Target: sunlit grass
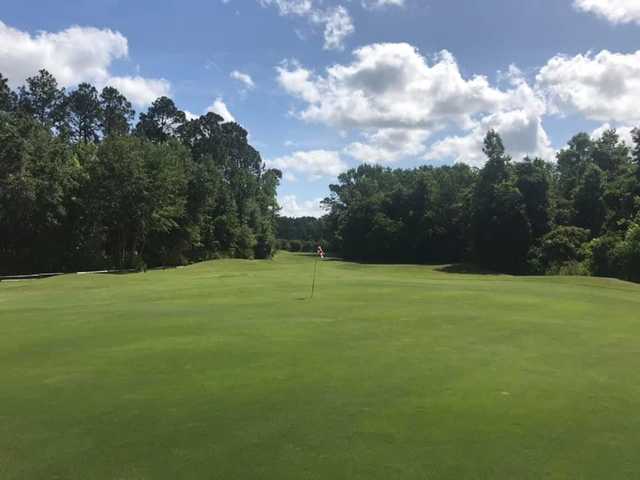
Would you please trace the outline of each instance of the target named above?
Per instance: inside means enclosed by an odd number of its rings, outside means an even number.
[[[182,269],[127,275],[66,276],[47,280],[0,284],[0,479],[293,479],[640,478],[640,380],[640,286],[604,279],[578,278],[535,278],[449,273],[437,267],[362,265],[327,260],[319,264],[315,299],[309,300],[314,258],[283,253],[273,261],[215,261]]]

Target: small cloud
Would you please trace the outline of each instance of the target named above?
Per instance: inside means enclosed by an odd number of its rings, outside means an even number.
[[[362,0],[361,4],[364,8],[368,10],[379,9],[390,6],[405,7],[405,0]]]
[[[277,8],[281,16],[294,16],[306,18],[310,23],[324,27],[324,48],[327,50],[342,50],[344,47],[344,40],[355,31],[352,19],[347,9],[341,5],[324,8],[319,7],[316,3],[322,3],[311,0],[258,0],[259,4],[264,7],[273,6]],[[300,38],[300,32],[296,32]]]
[[[249,74],[244,73],[237,70],[234,70],[230,75],[231,78],[237,80],[243,84],[247,89],[251,89],[255,88],[255,84],[252,78]]]
[[[212,112],[217,114],[221,116],[225,122],[234,122],[236,121],[234,117],[230,112],[227,106],[222,98],[218,97],[211,106],[207,107],[207,112]]]

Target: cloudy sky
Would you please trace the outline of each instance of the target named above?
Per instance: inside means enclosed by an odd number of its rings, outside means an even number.
[[[535,154],[550,160],[576,131],[598,132],[614,126],[625,136],[640,120],[640,0],[188,0],[66,0],[62,2],[23,0],[4,3],[0,13],[0,70],[14,87],[41,68],[48,68],[66,88],[87,80],[99,86],[114,85],[127,95],[140,112],[159,95],[170,95],[182,109],[196,116],[211,109],[245,127],[267,164],[281,169],[285,175],[279,196],[286,215],[319,214],[319,200],[328,193],[327,187],[341,171],[364,162],[400,167],[461,161],[482,165],[481,138],[490,127],[499,130],[514,158]]]

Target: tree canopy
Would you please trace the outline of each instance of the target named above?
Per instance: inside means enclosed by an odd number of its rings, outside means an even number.
[[[574,273],[612,276],[632,280],[640,280],[640,131],[634,130],[634,145],[626,145],[612,128],[595,140],[585,133],[576,134],[557,155],[557,162],[548,162],[538,158],[525,158],[515,163],[508,154],[498,133],[490,130],[485,139],[483,151],[488,159],[482,168],[472,168],[462,163],[451,166],[433,167],[427,166],[406,170],[364,165],[339,175],[337,183],[330,186],[331,194],[324,202],[330,211],[321,221],[325,228],[322,234],[330,243],[332,252],[354,260],[398,262],[431,262],[436,263],[471,262],[496,271],[521,274]]]
[[[276,192],[281,176],[279,171],[266,169],[258,152],[249,145],[246,131],[234,123],[225,123],[218,115],[210,114],[189,121],[168,96],[157,99],[134,125],[135,113],[130,102],[114,87],[105,87],[101,92],[85,82],[69,92],[59,87],[54,77],[43,69],[13,93],[6,79],[0,74],[0,273],[24,273],[99,268],[140,268],[159,265],[174,265],[224,256],[248,258],[269,258],[274,252],[277,207]]]

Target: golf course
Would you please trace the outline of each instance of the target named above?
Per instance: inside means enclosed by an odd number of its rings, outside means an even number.
[[[69,275],[43,280],[0,283],[0,479],[37,479],[496,479],[542,479],[639,478],[640,380],[640,286],[616,280],[575,277],[519,277],[474,273],[459,267],[368,265],[326,260],[319,262],[314,299],[309,298],[315,257],[281,252],[273,261],[219,260],[177,269],[125,275]]]

